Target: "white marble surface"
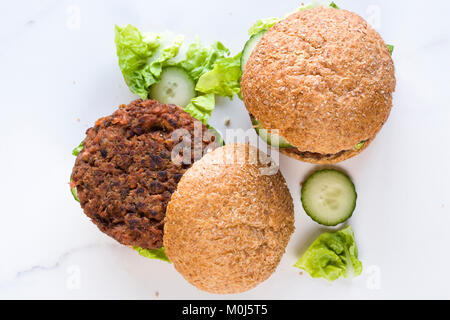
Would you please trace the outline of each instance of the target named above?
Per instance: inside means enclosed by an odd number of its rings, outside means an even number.
[[[119,105],[133,99],[120,74],[115,54],[113,26],[130,23],[148,31],[170,31],[186,34],[190,40],[197,34],[206,42],[221,40],[235,52],[240,50],[247,38],[246,31],[255,20],[264,17],[284,15],[298,6],[298,1],[247,0],[133,1],[92,1],[1,1],[0,6],[0,70],[2,123],[0,127],[1,146],[0,169],[1,220],[0,247],[0,298],[134,298],[138,299],[201,298],[222,298],[198,291],[185,282],[172,266],[162,262],[147,260],[102,234],[84,215],[68,190],[68,181],[74,161],[71,151],[82,139],[85,131],[99,117],[110,113]],[[299,183],[313,167],[282,156],[281,165],[294,198],[296,209],[296,231],[278,270],[269,280],[250,292],[228,298],[310,299],[323,298],[450,298],[449,254],[450,234],[450,90],[449,86],[450,56],[450,2],[442,0],[426,4],[419,0],[351,1],[339,0],[337,5],[358,13],[373,23],[388,43],[396,45],[394,55],[398,84],[391,118],[371,147],[360,156],[340,165],[353,175],[359,194],[358,208],[351,222],[355,230],[365,273],[360,278],[329,283],[302,275],[292,266],[306,247],[320,232],[320,228],[304,214],[299,199]],[[231,116],[233,127],[251,127],[241,101],[221,100],[211,123],[222,130],[225,115]]]

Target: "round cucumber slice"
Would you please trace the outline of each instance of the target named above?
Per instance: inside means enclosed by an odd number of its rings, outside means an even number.
[[[260,121],[253,119],[252,121],[255,129],[257,133],[261,138],[263,140],[268,144],[276,148],[293,148],[293,146],[283,137],[279,135],[270,133],[269,130],[264,129]]]
[[[353,183],[347,175],[337,170],[328,169],[315,172],[304,182],[301,193],[301,199],[303,207],[306,212],[313,220],[322,225],[327,226],[336,226],[350,219],[356,207],[357,194]]]
[[[267,31],[268,30],[264,30],[252,36],[246,43],[244,47],[243,52],[241,58],[241,71],[244,71],[245,65],[250,57],[253,51],[263,36]]]
[[[195,86],[195,82],[184,69],[176,67],[168,67],[163,69],[161,76],[161,80],[157,83],[151,86],[150,91],[150,98],[158,101],[164,104],[173,104],[183,108],[187,106],[194,97],[196,97]]]

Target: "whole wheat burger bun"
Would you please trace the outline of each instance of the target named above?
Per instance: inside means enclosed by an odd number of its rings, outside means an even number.
[[[293,201],[282,175],[277,169],[274,175],[264,175],[264,166],[248,157],[258,152],[256,148],[241,144],[231,144],[213,151],[194,164],[184,175],[180,181],[177,190],[173,195],[166,212],[164,243],[167,255],[175,267],[187,281],[201,290],[217,294],[230,294],[243,292],[253,288],[268,278],[276,269],[294,230],[294,210]]]
[[[243,99],[249,113],[260,121],[264,128],[270,130],[278,129],[280,134],[295,148],[281,149],[281,152],[298,159],[314,163],[336,163],[357,155],[373,140],[388,118],[392,107],[392,96],[396,84],[393,61],[386,44],[381,37],[363,18],[349,11],[330,8],[317,8],[297,12],[276,24],[265,34],[252,53],[245,67],[241,83]]]

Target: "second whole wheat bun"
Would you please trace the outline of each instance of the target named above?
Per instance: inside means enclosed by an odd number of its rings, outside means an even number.
[[[241,155],[257,152],[256,148],[241,144],[230,144],[206,155],[184,174],[168,206],[164,230],[164,245],[168,256],[174,266],[188,282],[201,290],[217,294],[230,294],[243,292],[251,289],[267,279],[276,269],[294,230],[294,210],[293,201],[283,177],[279,171],[272,175],[262,174],[263,165],[248,160],[242,161]]]
[[[313,163],[333,163],[345,160],[357,154],[367,147],[368,143],[359,151],[354,147],[363,141],[372,141],[389,117],[392,105],[392,96],[396,84],[393,61],[385,43],[379,34],[361,17],[348,11],[329,8],[316,8],[295,13],[273,26],[263,37],[249,58],[241,82],[242,96],[248,112],[259,120],[265,129],[272,130],[278,129],[281,135],[301,152],[320,154],[324,158],[309,157],[300,153],[294,154],[285,150],[280,152]]]

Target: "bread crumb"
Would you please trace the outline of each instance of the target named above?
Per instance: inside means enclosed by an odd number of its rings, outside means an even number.
[[[224,120],[224,124],[225,126],[229,126],[231,122],[231,121],[230,117],[226,117]]]

